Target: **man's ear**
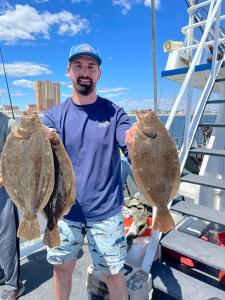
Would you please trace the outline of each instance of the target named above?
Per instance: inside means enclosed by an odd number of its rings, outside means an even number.
[[[98,80],[101,76],[101,68],[99,66],[99,69]]]
[[[69,71],[70,73],[70,65],[68,65],[67,68],[67,74],[69,78],[70,76]]]

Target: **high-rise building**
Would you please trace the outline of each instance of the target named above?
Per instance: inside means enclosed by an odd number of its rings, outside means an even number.
[[[53,82],[46,80],[42,81],[35,81],[36,104],[37,112],[43,112],[52,107],[60,103],[60,83],[58,82]]]

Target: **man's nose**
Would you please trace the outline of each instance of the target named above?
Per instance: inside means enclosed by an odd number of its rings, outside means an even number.
[[[85,75],[89,74],[89,71],[87,66],[82,66],[82,70],[81,70],[83,75]]]

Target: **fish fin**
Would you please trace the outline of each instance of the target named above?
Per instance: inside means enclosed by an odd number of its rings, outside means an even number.
[[[18,237],[22,237],[30,241],[31,240],[38,238],[40,238],[40,227],[39,222],[37,216],[32,219],[31,220],[23,217],[21,221],[18,229],[17,234]]]
[[[168,208],[167,207],[165,208],[157,208],[157,211],[155,220],[153,226],[153,230],[158,230],[161,232],[165,233],[169,231],[175,227],[175,224],[173,219]]]
[[[51,231],[47,226],[46,228],[43,239],[44,244],[50,248],[56,247],[60,246],[60,235],[59,230],[57,225],[56,223]]]

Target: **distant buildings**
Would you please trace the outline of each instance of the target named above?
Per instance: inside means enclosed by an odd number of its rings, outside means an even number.
[[[25,108],[25,111],[34,112],[36,112],[37,111],[36,106],[36,104],[27,104]]]
[[[52,107],[60,103],[60,83],[58,82],[53,82],[46,80],[42,81],[35,81],[35,88],[36,104],[36,108],[37,112],[43,112]]]
[[[10,113],[11,111],[11,106],[9,105],[3,104],[0,108],[0,110],[4,113]],[[19,112],[19,107],[17,106],[12,106],[14,112],[17,113]]]

